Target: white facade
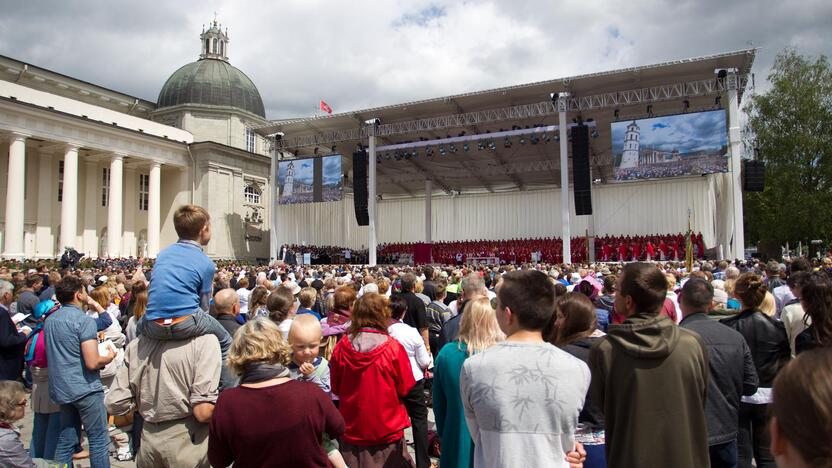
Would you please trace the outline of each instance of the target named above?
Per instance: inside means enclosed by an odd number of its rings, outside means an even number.
[[[264,259],[268,256],[268,193],[269,156],[265,140],[246,129],[266,122],[262,117],[238,109],[206,106],[182,106],[157,110],[154,103],[100,87],[0,55],[0,258],[53,258],[61,255],[64,247],[72,247],[90,257],[155,256],[159,250],[177,240],[171,217],[178,206],[191,202],[205,207],[212,216],[213,238],[206,251],[213,258]]]

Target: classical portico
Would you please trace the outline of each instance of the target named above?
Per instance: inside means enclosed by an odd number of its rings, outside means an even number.
[[[168,126],[42,92],[0,80],[0,159],[7,158],[8,164],[0,163],[0,178],[6,187],[0,187],[5,198],[1,244],[4,258],[50,258],[60,255],[65,247],[72,247],[91,257],[103,256],[116,257],[144,254],[152,258],[157,254],[163,237],[169,242],[176,240],[172,225],[172,206],[190,201],[187,181],[191,176],[187,144],[192,140],[190,133]],[[106,236],[105,245],[99,241]],[[168,219],[162,220],[163,211]]]

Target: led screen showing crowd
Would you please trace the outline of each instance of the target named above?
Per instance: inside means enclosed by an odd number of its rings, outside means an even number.
[[[613,122],[611,126],[613,167],[613,180],[622,181],[707,174],[728,171],[728,145],[726,111],[718,110]]]

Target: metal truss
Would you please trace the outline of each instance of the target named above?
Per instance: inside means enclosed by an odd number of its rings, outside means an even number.
[[[543,172],[546,171],[555,173],[559,173],[560,169],[560,161],[544,160],[522,163],[508,163],[504,165],[498,166],[479,167],[478,172],[481,176],[491,176],[514,175]],[[392,183],[408,183],[414,180],[412,174],[402,174],[398,176],[385,177],[385,182]],[[470,176],[462,173],[455,175],[449,175],[445,177],[450,180],[461,179],[465,179]],[[470,177],[475,177],[471,174]]]
[[[740,90],[745,89],[751,79],[750,75],[737,75],[735,84],[732,75],[724,79],[715,78],[620,91],[580,97],[573,96],[568,98],[568,111],[575,112],[675,100],[686,98],[720,94],[735,86]],[[488,110],[433,117],[422,119],[378,125],[375,129],[375,136],[387,137],[420,133],[506,121],[515,121],[545,117],[557,114],[556,103],[549,101],[541,102]],[[366,125],[350,129],[327,132],[281,140],[283,147],[292,149],[304,147],[329,145],[341,142],[366,140],[369,135],[369,129]]]

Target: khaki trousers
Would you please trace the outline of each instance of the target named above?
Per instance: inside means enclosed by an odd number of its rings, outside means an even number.
[[[141,446],[136,462],[137,468],[209,468],[209,464],[207,455],[208,443],[208,424],[199,423],[191,416],[183,419],[158,423],[145,421],[142,431]]]

